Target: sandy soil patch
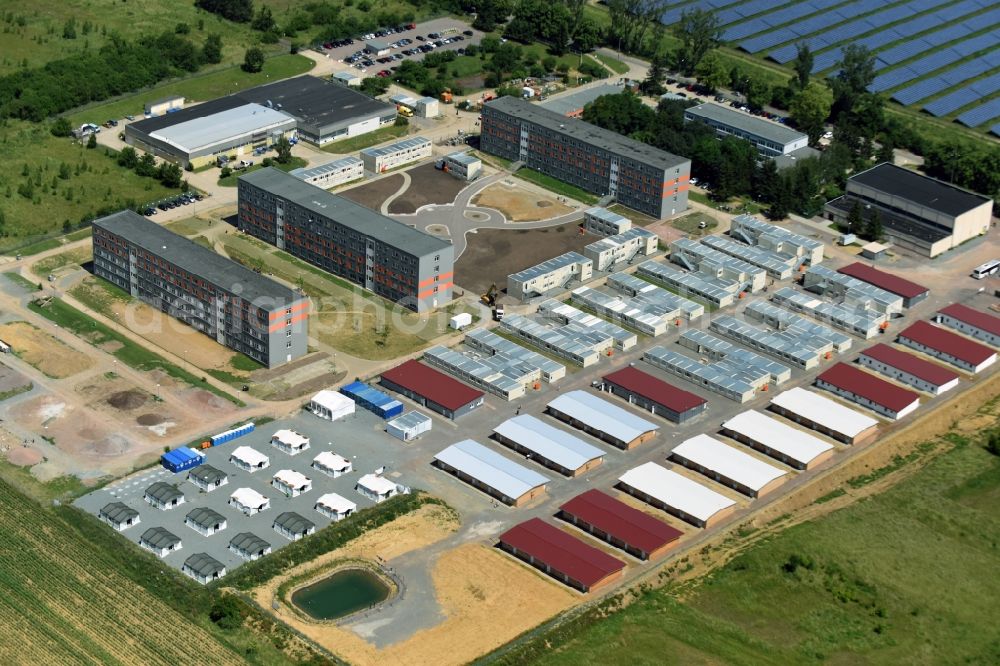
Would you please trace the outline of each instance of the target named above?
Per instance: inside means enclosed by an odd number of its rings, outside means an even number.
[[[33,466],[41,462],[43,458],[42,454],[33,448],[21,446],[23,447],[12,449],[6,453],[6,460],[10,463],[17,466],[28,467]]]
[[[43,436],[61,450],[71,455],[116,457],[132,452],[135,443],[118,432],[123,429],[114,422],[90,411],[88,407],[82,407],[55,396],[45,395],[24,401],[11,410],[11,419],[25,428]]]
[[[221,345],[212,338],[189,327],[177,320],[136,300],[127,303],[116,301],[109,305],[117,320],[122,323],[130,330],[163,349],[201,368],[208,369],[225,368],[233,355],[233,351]]]
[[[14,322],[0,325],[0,338],[12,346],[14,353],[20,358],[48,376],[57,379],[72,376],[95,365],[93,359],[72,349],[51,335],[47,334],[27,322]]]
[[[532,191],[527,190],[517,184],[511,185],[501,182],[488,186],[470,201],[474,205],[493,208],[500,211],[510,222],[522,222],[543,220],[561,216],[573,212],[575,209],[561,203],[554,198]]]

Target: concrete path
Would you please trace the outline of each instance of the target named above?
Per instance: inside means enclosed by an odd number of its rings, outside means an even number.
[[[389,215],[389,206],[393,201],[407,191],[412,181],[411,177],[407,171],[402,171],[398,173],[403,177],[403,182],[397,191],[387,197],[382,203],[380,207],[380,212],[384,215]]]

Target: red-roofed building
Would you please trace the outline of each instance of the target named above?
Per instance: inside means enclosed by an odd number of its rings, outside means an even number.
[[[857,360],[860,364],[922,391],[937,395],[957,386],[959,379],[958,374],[937,364],[907,353],[885,344],[880,343],[864,350]]]
[[[996,362],[997,355],[995,351],[970,339],[924,321],[917,321],[899,334],[898,341],[902,344],[945,361],[970,372],[977,373]]]
[[[560,517],[592,535],[624,550],[635,557],[645,560],[660,557],[672,548],[683,534],[681,530],[675,528],[596,489],[590,489],[561,505]]]
[[[923,286],[890,273],[885,272],[860,262],[856,262],[838,269],[838,272],[868,283],[894,294],[902,297],[904,307],[910,307],[923,300],[929,295],[929,289]]]
[[[896,385],[846,363],[840,362],[831,367],[816,378],[817,386],[868,408],[891,419],[900,419],[916,409],[919,405],[919,394]]]
[[[993,346],[1000,347],[1000,318],[996,317],[961,304],[953,304],[944,308],[937,313],[935,320],[949,327],[971,336]]]
[[[698,415],[706,409],[708,401],[695,394],[678,388],[632,366],[628,366],[605,376],[603,380],[606,390],[669,420],[678,423],[682,423]]]
[[[625,563],[538,518],[534,518],[517,525],[500,536],[498,546],[567,585],[586,592],[613,582],[621,577]]]
[[[449,418],[455,419],[482,405],[484,400],[484,393],[466,385],[441,372],[413,360],[409,361],[381,374],[381,384],[392,390],[402,394],[420,404]]]

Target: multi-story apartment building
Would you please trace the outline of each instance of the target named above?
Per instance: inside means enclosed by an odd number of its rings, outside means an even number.
[[[307,354],[309,302],[307,298],[287,288],[160,226],[130,210],[125,210],[94,221],[92,239],[95,274],[232,349],[244,354],[270,368]]]
[[[415,311],[423,312],[447,303],[452,299],[454,250],[450,243],[380,214],[352,201],[325,191],[274,168],[265,168],[240,177],[238,184],[238,228],[299,258]]]
[[[689,160],[582,121],[573,119],[518,98],[502,97],[486,104],[482,111],[482,130],[480,148],[488,153],[522,163],[526,166],[601,196],[610,196],[625,206],[660,219],[687,209],[687,193],[691,164]]]

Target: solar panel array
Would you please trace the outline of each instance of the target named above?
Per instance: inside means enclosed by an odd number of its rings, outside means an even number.
[[[978,77],[989,72],[1000,65],[1000,51],[995,51],[959,65],[940,74],[920,81],[896,92],[892,95],[892,99],[904,105],[913,104],[964,82]]]
[[[809,0],[771,12],[763,16],[731,27],[724,32],[723,39],[733,41],[749,35],[765,31],[769,32],[741,43],[740,47],[749,52],[754,53],[795,38],[799,34],[809,33],[790,33],[789,27],[774,30],[770,29],[817,12],[824,12],[816,17],[797,22],[794,26],[817,25],[811,32],[830,24],[830,16],[836,14],[839,10],[823,11],[844,3],[846,0]]]
[[[958,43],[930,54],[908,64],[889,71],[876,77],[872,84],[867,88],[873,92],[881,92],[918,78],[925,76],[930,72],[954,63],[975,53],[986,49],[995,48],[1000,38],[1000,28],[992,31]]]
[[[956,118],[956,121],[966,126],[974,128],[1000,117],[1000,97],[997,97],[963,113]]]
[[[1000,73],[997,73],[939,98],[925,105],[922,109],[935,116],[940,117],[951,113],[978,100],[1000,91]]]
[[[993,126],[990,130],[990,132],[999,137],[1000,137],[1000,124],[998,124]]]
[[[661,15],[660,22],[666,25],[679,21],[683,13],[695,9],[702,9],[706,10],[713,9],[718,10],[744,1],[742,0],[698,0],[685,4],[682,6],[672,8]]]
[[[1000,8],[995,7],[995,0],[966,0],[953,6],[944,8],[930,16],[935,20],[923,28],[925,30],[958,20],[969,14],[991,7],[992,10],[955,24],[946,26],[915,39],[900,44],[877,54],[876,69],[883,69],[913,57],[944,44],[961,38],[992,26],[1000,21]]]

